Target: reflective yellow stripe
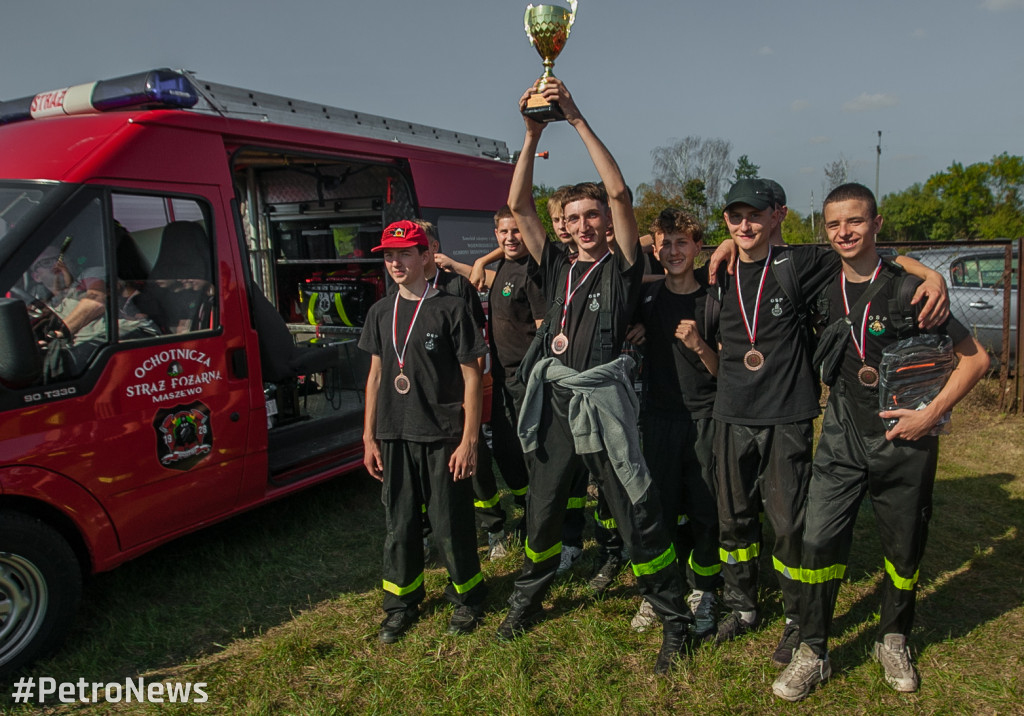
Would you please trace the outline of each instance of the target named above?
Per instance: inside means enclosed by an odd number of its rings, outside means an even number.
[[[335,292],[335,301],[334,301],[337,311],[342,322],[346,326],[352,327],[354,325],[348,317],[343,305],[341,292]]]
[[[825,568],[812,570],[807,568],[801,568],[801,581],[807,584],[819,584],[838,579],[842,579],[845,575],[846,565],[840,564],[836,564]]]
[[[562,543],[559,542],[552,547],[541,553],[536,552],[531,549],[527,539],[524,545],[524,549],[526,557],[535,563],[539,563],[551,558],[560,554],[562,547]]]
[[[786,578],[796,581],[802,581],[802,573],[800,567],[789,567],[773,556],[773,565],[776,571]]]
[[[747,548],[736,550],[731,552],[720,548],[719,552],[721,562],[727,564],[737,564],[753,560],[759,556],[759,544],[756,543]]]
[[[474,500],[474,507],[480,509],[484,509],[492,507],[499,503],[500,496],[497,492],[491,499],[486,501]]]
[[[511,494],[515,496],[523,496],[527,494],[528,490],[528,486],[518,489],[510,489]]]
[[[457,593],[462,594],[470,590],[482,581],[482,573],[478,573],[464,584],[455,584],[453,581],[453,586],[457,592]]]
[[[309,300],[307,308],[307,320],[310,325],[317,325],[317,320],[315,316],[314,310],[317,300],[318,293],[309,293]]]
[[[567,504],[567,509],[583,509],[586,504],[586,497],[579,497],[577,498],[569,498]]]
[[[904,578],[898,575],[893,565],[886,559],[884,559],[885,570],[896,588],[906,591],[910,591],[914,589],[919,577],[919,570],[910,578]]]
[[[422,504],[421,507],[421,512],[422,514],[426,514],[427,512],[427,506],[426,504]]]
[[[383,586],[384,590],[398,596],[403,596],[414,591],[422,585],[424,578],[423,572],[409,586],[401,587],[393,583],[383,579]]]
[[[676,559],[676,555],[674,545],[671,545],[667,550],[655,559],[645,563],[633,563],[632,566],[633,571],[636,576],[652,575],[672,564]]]
[[[594,518],[597,523],[603,527],[607,529],[617,529],[617,524],[614,518],[610,518],[606,520],[602,520],[599,516],[598,512],[596,510],[594,513]]]
[[[703,567],[695,562],[692,550],[688,559],[688,564],[695,574],[702,576],[712,576],[719,573],[721,569],[721,564],[717,563],[709,567]]]

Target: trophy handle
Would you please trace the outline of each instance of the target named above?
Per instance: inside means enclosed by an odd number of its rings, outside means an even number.
[[[532,34],[530,29],[529,18],[530,12],[534,5],[529,4],[526,8],[524,15],[524,28],[530,42],[531,46],[535,46],[536,44],[535,40]]]
[[[578,0],[569,0],[570,8],[570,16],[567,28],[566,29],[566,40],[571,33],[571,29],[575,21],[576,14],[578,5]]]

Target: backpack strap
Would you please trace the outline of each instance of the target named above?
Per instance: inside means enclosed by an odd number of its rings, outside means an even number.
[[[601,277],[599,283],[602,300],[598,320],[598,329],[594,337],[591,348],[590,365],[594,366],[601,365],[610,361],[618,355],[620,346],[615,346],[613,342],[614,320],[611,302],[611,285],[612,261],[601,268]]]
[[[901,339],[919,334],[918,322],[920,309],[920,305],[914,306],[911,302],[921,281],[919,278],[907,273],[900,267],[894,264],[887,264],[893,272],[896,285],[895,296],[889,300],[889,313],[891,324],[897,331],[897,337]]]

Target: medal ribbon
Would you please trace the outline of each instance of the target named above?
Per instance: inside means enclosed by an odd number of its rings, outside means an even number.
[[[419,299],[411,322],[407,332],[401,353],[399,353],[397,346],[397,320],[398,306],[400,298],[400,293],[396,292],[393,314],[393,345],[401,374],[403,371],[405,359],[404,358],[408,345],[408,341],[421,308],[426,297],[430,290],[429,284],[425,289],[423,294]]]
[[[560,326],[560,333],[564,335],[568,309],[573,297],[580,287],[584,284],[586,280],[593,271],[610,256],[610,251],[604,254],[583,276],[575,288],[570,291],[572,272],[578,262],[571,263],[567,277],[565,292],[565,300],[563,305]]]
[[[736,290],[742,317],[746,331],[752,347],[755,345],[759,313],[759,309],[766,277],[771,262],[772,248],[770,244],[768,248],[768,253],[762,273],[759,284],[757,296],[754,308],[754,313],[752,322],[748,320],[743,300],[741,286],[739,278],[740,266],[742,262],[737,261],[736,268]]]
[[[866,327],[870,309],[871,302],[868,302],[864,310],[860,335],[860,342],[858,343],[857,335],[851,322],[850,328],[851,338],[858,354],[863,364],[865,360],[866,348],[865,342],[866,336]],[[846,291],[846,276],[844,272],[841,276],[841,283],[843,302],[845,314],[848,318],[850,314],[850,306]],[[882,263],[880,258],[868,284],[870,286],[879,275]]]

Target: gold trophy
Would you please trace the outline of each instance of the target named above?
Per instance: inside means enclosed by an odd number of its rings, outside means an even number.
[[[526,33],[531,43],[542,57],[545,70],[535,85],[535,91],[529,98],[522,114],[538,122],[547,122],[564,120],[565,116],[558,104],[547,102],[540,93],[545,88],[547,80],[553,77],[552,70],[555,58],[560,54],[568,38],[575,19],[578,0],[569,0],[570,9],[552,5],[527,5],[524,21]]]

